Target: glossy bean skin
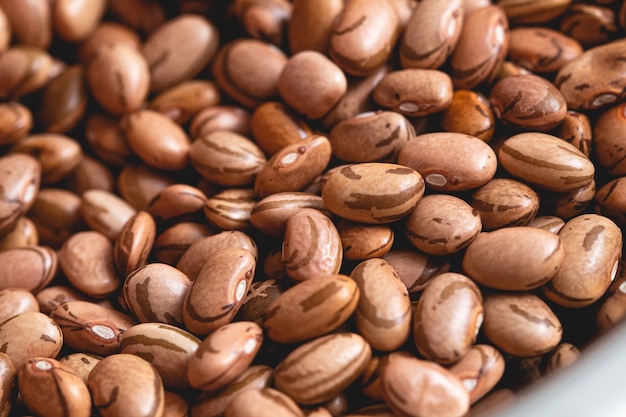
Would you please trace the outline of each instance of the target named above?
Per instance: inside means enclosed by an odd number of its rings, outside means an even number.
[[[536,0],[522,3],[517,0],[499,0],[498,3],[505,11],[508,17],[515,23],[541,23],[546,22],[562,14],[567,9],[572,0],[553,0],[544,2]]]
[[[0,248],[1,250],[27,246],[35,246],[39,243],[37,228],[32,220],[24,216],[20,216],[16,222],[12,230],[6,233],[0,237]]]
[[[468,353],[449,369],[453,373],[459,377],[470,394],[470,402],[473,404],[487,394],[499,381],[503,375],[505,370],[505,359],[497,349],[490,345],[483,344],[473,345]]]
[[[299,404],[305,405],[318,403],[332,399],[354,381],[365,368],[371,356],[371,349],[369,345],[362,337],[355,333],[335,333],[314,339],[302,345],[294,350],[278,364],[275,370],[275,384],[277,388],[287,394]],[[311,372],[314,368],[318,372]]]
[[[458,252],[471,243],[482,230],[482,221],[477,211],[460,198],[448,195],[428,195],[419,200],[414,210],[407,219],[406,226],[406,233],[411,243],[421,251],[427,254],[436,255],[446,255]]]
[[[183,307],[183,318],[186,328],[192,333],[199,336],[205,335],[225,324],[230,322],[241,306],[255,272],[256,266],[256,261],[253,255],[247,250],[241,248],[231,247],[217,252],[209,257],[190,287],[185,299]]]
[[[229,403],[224,412],[224,417],[234,417],[242,415],[250,415],[251,412],[260,417],[270,416],[283,417],[304,417],[304,414],[295,402],[289,396],[278,390],[269,387],[258,389],[253,388],[242,392],[236,395],[233,400]]]
[[[159,228],[166,227],[180,222],[198,220],[202,219],[202,210],[208,197],[198,188],[188,185],[179,183],[170,185],[162,189],[152,198],[148,204],[147,211],[153,218]]]
[[[497,289],[522,291],[537,288],[545,284],[554,277],[563,264],[565,254],[563,245],[559,236],[542,229],[521,226],[504,228],[481,234],[470,244],[465,253],[462,262],[465,273],[482,285]]]
[[[266,307],[263,318],[263,326],[269,338],[280,343],[291,343],[311,339],[331,332],[344,323],[357,308],[360,292],[356,282],[345,275],[318,275],[300,283],[283,292]]]
[[[146,210],[155,197],[162,191],[175,183],[175,181],[163,172],[142,163],[136,164],[127,164],[120,172],[117,179],[117,186],[120,194],[124,200],[137,210]]]
[[[80,145],[77,141],[65,135],[50,133],[41,133],[25,137],[12,148],[12,152],[19,152],[35,156],[41,164],[41,183],[46,184],[53,183],[67,178],[80,162],[84,154]]]
[[[120,233],[124,225],[136,212],[134,208],[124,200],[116,195],[107,191],[94,189],[84,192],[82,196],[82,203],[80,207],[81,214],[86,224],[94,230],[102,233],[114,241]]]
[[[151,364],[161,377],[164,387],[168,389],[184,389],[190,387],[187,379],[185,370],[190,359],[199,347],[201,341],[190,333],[175,326],[162,323],[142,323],[130,327],[122,336],[120,343],[120,353],[127,354],[132,354],[142,358]]]
[[[287,220],[282,251],[282,259],[285,270],[289,277],[296,281],[304,281],[319,275],[330,275],[338,273],[343,259],[343,252],[339,235],[335,225],[326,215],[314,209],[305,208],[297,212]]]
[[[3,0],[0,4],[9,22],[15,37],[23,44],[47,48],[52,40],[52,35],[51,6],[44,1],[36,1],[28,3],[12,0]]]
[[[171,265],[176,265],[182,255],[189,247],[193,242],[201,238],[214,234],[214,231],[204,224],[192,222],[180,222],[162,231],[155,240],[152,253],[156,261]]]
[[[49,284],[53,279],[57,272],[58,266],[58,257],[56,253],[52,248],[45,246],[26,246],[17,248],[9,249],[0,252],[0,261],[4,266],[0,272],[0,288],[3,289],[14,287],[26,289],[35,293],[41,290]]]
[[[557,71],[564,65],[576,58],[584,51],[579,42],[563,33],[552,29],[536,26],[538,27],[519,27],[513,28],[510,32],[509,48],[508,53],[512,60],[517,62],[525,68],[536,73],[549,73]]]
[[[188,361],[186,368],[186,376],[191,386],[204,391],[210,391],[225,387],[239,377],[250,365],[261,346],[263,339],[263,329],[256,323],[242,321],[227,324],[211,333],[199,344],[198,348]]]
[[[11,99],[16,99],[39,90],[46,84],[53,71],[53,64],[52,57],[44,50],[36,47],[23,45],[15,45],[4,52],[0,60],[0,73],[2,77],[0,84],[0,95],[4,100]],[[26,82],[22,82],[21,79],[26,79]]]
[[[85,133],[87,141],[94,152],[104,162],[116,165],[121,165],[129,162],[133,153],[126,140],[118,120],[103,113],[97,114],[89,115],[86,122]]]
[[[400,45],[400,62],[403,68],[439,68],[453,51],[459,39],[465,15],[465,8],[461,1],[454,0],[441,2],[437,1],[430,1],[418,3],[417,7],[412,12],[411,17],[407,23]]]
[[[613,176],[622,176],[626,174],[626,166],[623,161],[623,150],[617,142],[617,138],[621,137],[622,132],[626,125],[625,123],[626,115],[626,106],[620,104],[611,107],[604,111],[597,119],[593,129],[593,139],[594,153],[600,166]]]
[[[594,177],[595,169],[589,158],[572,145],[560,139],[548,134],[537,132],[529,132],[515,135],[505,140],[498,152],[499,161],[505,169],[515,177],[521,178],[527,183],[550,191],[565,192],[576,189],[588,184]]]
[[[40,187],[41,179],[41,165],[39,161],[32,156],[20,153],[3,156],[0,160],[3,168],[0,180],[3,185],[3,197],[0,201],[0,234],[4,234],[13,228],[18,218],[29,210],[33,205]]]
[[[534,294],[521,292],[519,293],[497,293],[486,295],[484,299],[484,307],[485,315],[482,328],[487,338],[499,348],[505,352],[516,356],[525,357],[540,355],[549,351],[559,344],[563,330],[560,322],[547,304]]]
[[[421,175],[415,170],[400,164],[378,163],[374,162],[350,165],[342,167],[330,174],[322,190],[322,200],[329,211],[349,220],[372,224],[385,224],[398,220],[410,213],[424,193],[424,181]]]
[[[0,324],[0,342],[3,347],[3,352],[8,356],[16,371],[20,369],[33,357],[40,357],[55,358],[58,354],[63,346],[64,340],[63,334],[58,324],[52,319],[43,313],[37,312],[24,312],[8,319]]]
[[[592,151],[592,128],[589,119],[585,114],[571,110],[568,110],[561,124],[556,130],[556,135],[576,147],[585,155],[589,157]]]
[[[483,320],[482,294],[477,285],[470,279],[462,274],[446,273],[433,278],[422,294],[414,310],[413,334],[416,346],[421,354],[427,358],[441,364],[451,364],[459,360],[468,353],[477,335]]]
[[[85,301],[68,301],[56,307],[50,315],[63,332],[65,342],[75,349],[100,355],[108,355],[119,352],[121,337],[126,330],[136,323],[132,318],[121,312],[104,307],[97,304]]]
[[[114,244],[113,251],[113,259],[118,272],[125,277],[133,271],[145,265],[152,249],[156,234],[156,225],[151,215],[145,211],[139,211],[128,220],[122,229]]]
[[[192,120],[189,128],[191,137],[196,138],[218,131],[225,130],[244,135],[250,135],[250,113],[241,107],[225,105],[217,105],[205,109],[199,112]]]
[[[454,92],[451,103],[442,113],[442,126],[447,131],[467,134],[478,138],[488,143],[493,136],[495,125],[495,117],[486,97],[480,93],[474,91],[461,89]]]
[[[468,135],[450,132],[439,132],[419,135],[410,140],[400,151],[398,155],[398,163],[409,167],[419,172],[424,179],[426,186],[434,190],[451,191],[471,190],[487,183],[495,174],[497,165],[495,152],[486,143],[479,139]]]
[[[101,356],[84,353],[76,352],[77,353],[72,353],[59,359],[61,363],[71,369],[87,384],[89,374],[93,368],[102,358]]]
[[[395,249],[383,256],[383,259],[392,265],[396,271],[400,279],[404,284],[410,294],[413,294],[423,290],[434,277],[441,273],[448,272],[450,268],[450,261],[437,257],[427,255],[416,250],[408,249]]]
[[[43,89],[36,115],[37,120],[44,126],[47,131],[55,133],[65,133],[73,130],[85,114],[88,98],[87,93],[87,89],[84,83],[84,71],[80,65],[73,65],[64,70],[61,74],[52,79],[48,85]]]
[[[33,118],[32,111],[27,107],[15,101],[3,103],[0,106],[0,144],[4,145],[13,144],[29,133],[33,126]]]
[[[167,115],[180,125],[184,125],[203,109],[217,105],[220,101],[221,96],[216,84],[210,81],[188,80],[174,86],[162,92],[149,102],[148,108],[158,111]]]
[[[287,145],[299,142],[312,134],[311,130],[302,118],[298,116],[295,112],[283,103],[274,101],[270,101],[262,104],[256,108],[250,120],[250,127],[255,141],[265,153],[271,156]]]
[[[83,229],[85,225],[80,213],[80,208],[82,201],[80,195],[61,188],[45,188],[40,190],[29,213],[29,217],[35,224],[39,238],[39,242],[45,245],[49,245],[56,248],[64,244],[71,235]]]
[[[18,391],[16,382],[17,372],[9,356],[5,353],[0,353],[0,417],[8,417],[16,400]]]
[[[38,302],[34,295],[31,292],[24,289],[16,288],[8,288],[0,291],[0,323],[16,315],[29,311],[33,311],[37,312],[40,311]]]
[[[92,403],[89,391],[86,384],[79,375],[70,368],[55,359],[43,357],[33,357],[18,372],[18,386],[24,402],[34,413],[52,416],[60,416],[90,417],[91,413]]]
[[[154,368],[142,358],[129,354],[114,354],[103,359],[97,364],[89,375],[88,386],[93,398],[93,403],[103,417],[111,417],[124,414],[146,417],[157,417],[163,415],[164,403],[164,390],[161,378]]]
[[[608,218],[593,214],[588,214],[575,217],[567,222],[559,233],[564,249],[565,256],[561,267],[555,276],[544,288],[544,292],[549,299],[560,305],[571,307],[584,307],[599,299],[606,292],[617,273],[618,262],[622,252],[622,233],[618,226]]]
[[[443,417],[459,417],[464,415],[469,409],[470,402],[469,395],[460,380],[448,370],[432,362],[420,360],[409,355],[396,357],[384,369],[381,382],[383,397],[387,406],[397,415],[415,417],[427,415],[435,415]]]
[[[370,225],[344,220],[340,220],[337,225],[338,230],[342,244],[345,259],[356,260],[363,260],[376,257],[381,257],[389,253],[393,245],[395,238],[394,230],[389,225]]]
[[[315,50],[325,54],[328,49],[333,21],[342,10],[343,6],[343,2],[338,0],[316,1],[312,0],[303,0],[294,3],[290,23],[288,26],[288,37],[290,50],[294,53],[304,50]]]
[[[356,325],[359,332],[368,342],[372,348],[383,351],[392,351],[400,347],[410,337],[411,307],[408,291],[396,273],[392,265],[380,258],[372,258],[358,264],[351,273],[351,277],[355,280],[360,293],[358,305],[354,316]]]
[[[321,197],[319,196],[302,192],[278,192],[270,195],[256,202],[250,213],[250,223],[257,229],[266,234],[283,237],[287,221],[294,214],[301,209],[306,208],[311,208],[324,212],[325,208]]]
[[[591,47],[606,43],[619,37],[619,29],[617,24],[615,11],[610,8],[595,4],[586,5],[580,4],[575,4],[568,8],[561,18],[560,30],[578,41],[586,47]]]

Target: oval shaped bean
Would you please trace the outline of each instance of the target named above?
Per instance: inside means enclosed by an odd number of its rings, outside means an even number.
[[[183,254],[193,242],[204,237],[214,234],[214,231],[204,224],[191,222],[180,222],[168,228],[158,235],[154,243],[152,254],[155,260],[170,265],[175,265],[179,261]]]
[[[51,5],[44,0],[37,0],[30,2],[25,2],[17,0],[2,0],[0,4],[10,24],[13,35],[22,44],[36,46],[42,48],[47,48],[50,44],[52,39],[53,33],[51,14]]]
[[[495,123],[495,119],[488,101],[481,93],[473,91],[460,89],[454,92],[451,103],[442,113],[442,126],[445,131],[462,133],[476,137],[486,142],[490,141],[494,133]]]
[[[5,353],[0,352],[0,417],[8,417],[17,398],[18,391],[16,382],[17,372],[9,356]]]
[[[492,346],[484,344],[473,345],[467,354],[448,369],[460,379],[470,394],[470,402],[473,404],[484,396],[499,382],[503,375],[505,370],[505,359],[497,349]]]
[[[600,166],[613,176],[621,176],[626,175],[626,165],[624,162],[624,149],[621,145],[620,139],[626,131],[626,104],[619,104],[607,109],[596,120],[593,126],[593,138],[594,154]]]
[[[494,177],[497,166],[497,157],[491,147],[481,140],[472,136],[450,132],[438,132],[419,135],[410,140],[400,151],[398,155],[398,163],[414,169],[420,173],[428,187],[435,190],[456,191],[469,190],[483,185]]]
[[[301,209],[308,208],[315,209],[324,212],[325,208],[321,197],[319,196],[302,192],[280,192],[269,195],[257,202],[252,209],[250,215],[250,222],[256,229],[266,234],[282,237],[284,234],[286,223],[291,216]]]
[[[57,273],[58,263],[58,257],[56,253],[52,248],[45,246],[25,246],[16,248],[0,251],[0,264],[4,266],[0,270],[0,289],[4,289],[13,287],[26,289],[34,293],[36,293],[46,287],[53,279]]]
[[[543,229],[522,226],[501,228],[488,233],[481,233],[468,247],[464,255],[462,263],[465,273],[480,284],[496,289],[521,291],[540,287],[552,279],[564,263],[565,252],[560,237]]]
[[[107,191],[94,189],[83,192],[82,199],[82,203],[80,209],[81,214],[86,223],[94,230],[103,233],[111,240],[115,240],[120,233],[125,223],[137,212],[132,206],[116,195]]]
[[[360,293],[358,305],[355,314],[355,322],[360,334],[365,338],[372,348],[384,351],[391,351],[400,347],[408,338],[410,334],[411,306],[408,291],[396,273],[392,265],[380,258],[372,258],[359,263],[353,270],[350,276],[355,280]]]
[[[120,274],[125,277],[133,271],[145,265],[152,249],[156,234],[156,225],[151,215],[145,211],[137,211],[125,224],[120,233],[115,241],[113,249],[113,258],[115,266]]]
[[[16,144],[10,151],[28,154],[33,156],[41,163],[41,183],[46,184],[57,182],[68,177],[71,173],[78,165],[82,159],[84,154],[80,145],[77,141],[65,135],[50,133],[43,133],[28,136]]]
[[[560,321],[547,304],[534,294],[520,292],[518,293],[496,293],[486,295],[484,299],[484,320],[482,328],[486,337],[499,348],[512,355],[522,357],[530,357],[540,355],[550,351],[559,344],[563,331]]]
[[[424,181],[422,177],[416,170],[399,164],[379,163],[373,162],[344,166],[331,174],[326,181],[322,190],[322,197],[324,204],[331,212],[349,220],[372,224],[383,223],[389,223],[399,220],[410,213],[424,193]]]
[[[537,27],[519,27],[513,28],[510,32],[508,54],[510,59],[518,63],[525,68],[536,73],[551,73],[559,70],[562,66],[578,57],[582,54],[583,49],[579,42],[563,33],[549,28],[535,26]]]
[[[341,0],[327,0],[323,1],[315,0],[302,0],[294,3],[292,12],[288,27],[288,33],[289,49],[294,53],[306,50],[314,50],[323,53],[327,53],[334,19],[340,14],[343,8],[344,4]]]
[[[35,47],[23,45],[16,45],[3,52],[0,58],[0,97],[5,100],[8,99],[16,99],[34,92],[42,88],[49,80],[53,73],[53,59],[45,50]]]
[[[85,353],[75,352],[77,353],[72,353],[59,359],[61,363],[71,369],[87,384],[89,374],[93,368],[102,358],[101,356]]]
[[[250,389],[237,394],[229,403],[224,412],[224,417],[234,417],[253,414],[259,417],[303,417],[305,415],[295,402],[289,396],[278,390],[269,387],[260,389],[256,388]]]
[[[583,307],[591,304],[600,298],[606,291],[617,274],[618,264],[622,251],[622,233],[619,227],[606,217],[594,214],[588,214],[574,217],[566,223],[559,233],[564,250],[564,257],[562,266],[553,278],[544,288],[544,294],[555,303],[568,307]]]
[[[349,221],[342,218],[337,225],[338,230],[342,244],[345,259],[356,260],[362,260],[384,256],[391,250],[395,237],[394,231],[389,225],[371,225]]]
[[[131,415],[139,417],[155,417],[162,416],[164,408],[164,390],[161,378],[154,368],[145,360],[137,356],[129,354],[114,354],[103,359],[94,367],[88,378],[88,386],[93,398],[93,403],[103,417],[112,417],[122,415]]]
[[[37,120],[42,124],[46,131],[54,133],[64,133],[72,131],[78,124],[85,114],[88,98],[86,87],[84,81],[84,69],[79,65],[72,65],[66,69],[50,81],[47,86],[43,89],[36,115]]]
[[[365,368],[371,356],[371,349],[369,345],[362,337],[355,333],[336,333],[325,336],[319,337],[300,346],[287,355],[278,365],[275,369],[274,382],[277,388],[291,397],[299,404],[308,405],[330,400],[343,391],[358,377]]]
[[[595,169],[593,163],[581,152],[577,148],[561,139],[548,134],[537,132],[529,132],[515,135],[507,139],[500,147],[498,153],[498,160],[507,171],[515,177],[523,179],[527,183],[550,191],[565,192],[574,190],[583,187],[593,180]]]
[[[33,118],[32,111],[27,107],[15,101],[12,101],[0,104],[0,145],[8,145],[16,143],[20,139],[27,135],[33,127]]]
[[[39,312],[39,305],[37,300],[31,292],[25,289],[17,288],[7,288],[0,291],[0,322],[3,322],[8,319],[22,313],[30,311]]]
[[[149,109],[163,113],[180,125],[184,125],[203,109],[219,104],[221,97],[220,93],[214,82],[203,80],[188,80],[174,86],[164,91],[151,100],[148,106]]]
[[[217,229],[224,230],[247,230],[251,228],[250,217],[251,219],[251,212],[258,200],[256,193],[253,189],[245,188],[240,189],[235,188],[222,191],[207,199],[203,209],[205,215],[211,226]]]
[[[33,205],[39,190],[41,179],[41,163],[36,159],[29,155],[21,153],[4,155],[0,160],[0,166],[3,168],[0,171],[0,182],[3,188],[2,198],[0,200],[0,236],[13,229],[13,228],[21,215],[25,214]]]
[[[263,326],[269,338],[280,343],[293,343],[324,335],[331,332],[340,326],[350,317],[357,307],[359,299],[359,288],[354,280],[344,275],[317,275],[290,288],[282,293],[265,308]]]

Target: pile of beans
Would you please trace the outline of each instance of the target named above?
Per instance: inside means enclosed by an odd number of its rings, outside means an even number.
[[[0,0],[0,416],[90,417],[343,416],[475,417],[505,403],[540,377],[575,363],[584,348],[626,316],[626,280],[621,272],[622,227],[626,225],[626,48],[626,2],[611,0],[245,0]]]

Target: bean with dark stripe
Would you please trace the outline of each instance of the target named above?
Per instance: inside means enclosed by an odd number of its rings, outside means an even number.
[[[383,259],[393,266],[400,279],[408,290],[409,294],[413,294],[423,290],[434,277],[441,273],[448,272],[450,268],[450,261],[443,257],[439,257],[427,255],[416,250],[398,248],[392,250],[387,254],[383,256]]]
[[[570,343],[565,342],[558,345],[550,354],[547,361],[545,372],[550,372],[559,369],[567,367],[575,363],[579,359],[581,352],[578,348]]]
[[[168,324],[156,323],[142,323],[131,327],[123,334],[120,344],[120,353],[126,353],[135,355],[147,361],[154,367],[161,377],[164,387],[170,389],[183,389],[189,387],[186,371],[189,360],[199,347],[201,342],[197,337],[182,329]]]
[[[469,395],[459,378],[448,370],[433,362],[421,360],[408,355],[395,357],[384,369],[381,382],[383,397],[387,406],[397,415],[412,417],[434,416],[441,417],[460,417],[465,415],[469,409],[470,404]]]
[[[80,208],[80,213],[88,226],[92,229],[100,232],[106,235],[110,240],[115,240],[121,231],[124,225],[136,212],[134,208],[122,198],[111,192],[96,189],[92,189],[82,193],[82,200]]]
[[[156,238],[153,247],[152,254],[155,260],[170,265],[176,265],[180,258],[193,242],[204,237],[214,234],[215,232],[205,224],[192,222],[180,222],[162,231]]]
[[[464,272],[478,283],[495,289],[523,291],[537,288],[545,284],[555,276],[564,263],[565,252],[560,237],[546,230],[524,226],[512,226],[489,232],[481,233],[468,247],[463,257],[462,264]]]
[[[407,290],[391,265],[381,258],[371,258],[360,263],[351,271],[351,276],[357,284],[360,294],[358,305],[355,315],[355,322],[359,332],[375,350],[390,351],[397,349],[409,338],[411,318],[411,304]]]
[[[203,220],[202,209],[207,199],[206,194],[196,187],[185,184],[173,184],[163,188],[151,199],[146,210],[153,216],[154,220],[159,228],[185,221]]]
[[[413,313],[413,333],[415,344],[420,353],[430,360],[446,365],[456,362],[469,352],[472,345],[475,341],[483,321],[483,314],[482,295],[480,289],[470,278],[458,273],[445,273],[433,278],[420,297]]]
[[[313,133],[304,120],[291,109],[283,103],[274,101],[270,101],[262,104],[255,109],[250,120],[250,128],[256,144],[269,156],[273,155],[285,146],[301,141]],[[319,9],[320,4],[315,4],[316,8]]]
[[[257,417],[304,417],[305,415],[295,402],[289,396],[278,390],[269,388],[255,388],[249,389],[237,394],[225,409],[224,413],[224,417],[232,417],[249,416],[253,415]]]
[[[543,229],[552,233],[557,234],[565,224],[564,220],[560,218],[555,216],[544,215],[535,217],[528,225],[530,227],[534,227]]]
[[[205,80],[188,80],[167,89],[152,99],[149,104],[148,108],[165,114],[179,124],[184,125],[200,111],[206,108],[212,107],[219,104],[221,97],[220,92],[214,82]]]
[[[357,307],[359,299],[359,288],[354,280],[344,275],[318,275],[295,285],[281,294],[265,308],[263,324],[269,338],[280,343],[293,343],[310,339],[329,333],[339,327],[350,317]]]
[[[56,275],[58,267],[58,257],[56,253],[52,248],[45,246],[26,246],[17,248],[0,251],[0,265],[4,265],[0,270],[0,289],[4,289],[12,287],[22,288],[36,293],[48,285]]]
[[[220,192],[207,199],[203,209],[205,215],[210,224],[216,229],[227,230],[239,230],[246,231],[252,228],[251,221],[251,211],[258,201],[255,191],[248,188],[231,188]]]
[[[331,174],[326,181],[322,190],[322,199],[329,211],[343,218],[354,221],[373,224],[394,222],[406,216],[412,211],[424,192],[424,181],[421,175],[415,170],[404,165],[372,162],[345,166]]]
[[[40,162],[32,156],[21,153],[14,153],[0,158],[0,165],[2,169],[0,172],[0,184],[2,184],[2,192],[0,200],[0,234],[4,234],[12,229],[20,216],[27,212],[31,208],[35,201],[41,182],[42,168]]]
[[[549,28],[536,26],[534,27],[515,27],[510,32],[510,39],[508,52],[509,58],[513,61],[518,63],[525,68],[535,73],[552,73],[559,70],[562,66],[576,58],[582,54],[583,48],[577,40],[563,33]]]
[[[87,383],[89,374],[95,366],[102,358],[101,356],[82,352],[76,352],[65,356],[59,359],[61,363],[71,369]]]
[[[482,328],[485,335],[496,347],[509,354],[521,357],[531,357],[547,353],[559,344],[563,333],[563,329],[558,318],[546,303],[536,295],[524,292],[514,293],[495,293],[486,295],[484,299],[484,320]]]
[[[6,353],[0,352],[0,417],[8,417],[17,398],[17,386],[16,382],[17,372],[10,358]]]
[[[576,190],[565,193],[557,193],[545,192],[541,197],[542,208],[558,217],[567,220],[587,212],[591,206],[596,194],[596,181],[592,180],[590,183]]]
[[[459,378],[471,396],[469,401],[473,404],[484,396],[499,382],[503,375],[505,370],[505,361],[503,356],[497,349],[490,345],[484,344],[479,344],[471,347],[470,351],[457,362],[448,369]]]
[[[213,391],[224,387],[236,379],[250,366],[261,346],[263,339],[263,330],[257,323],[241,321],[227,324],[210,333],[199,345],[194,354],[190,356],[184,368],[189,384],[193,387],[205,391]]]
[[[345,259],[356,260],[363,260],[376,257],[382,257],[390,251],[393,245],[395,238],[394,230],[388,225],[364,224],[342,219],[338,222],[337,227],[342,243]]]
[[[581,152],[577,148],[561,139],[551,135],[538,132],[529,132],[515,135],[504,141],[498,152],[499,163],[512,175],[523,180],[527,183],[549,191],[566,192],[581,188],[593,180],[595,172],[594,164]]]
[[[547,22],[561,15],[569,6],[572,0],[527,0],[523,1],[517,0],[499,0],[498,3],[504,10],[511,21],[517,24],[537,24]]]
[[[286,224],[288,219],[299,210],[303,208],[310,208],[319,210],[323,212],[326,210],[321,197],[317,195],[301,192],[279,192],[268,196],[256,202],[250,214],[250,221],[255,228],[263,233],[278,237],[282,237],[284,233]]]
[[[102,417],[117,417],[123,415],[142,417],[159,417],[163,415],[164,405],[164,390],[161,378],[152,365],[143,359],[135,355],[118,353],[106,357],[95,366],[88,378],[88,387],[93,399],[93,403]]]
[[[18,371],[18,385],[21,398],[29,409],[37,414],[53,417],[87,417],[91,416],[92,401],[87,385],[80,376],[71,369],[55,359],[42,357],[33,357]]]
[[[113,251],[113,259],[118,272],[125,277],[133,271],[145,265],[151,252],[156,235],[156,225],[152,216],[147,211],[139,211],[129,219],[124,226],[115,241]]]
[[[445,131],[463,133],[476,137],[488,143],[493,136],[495,127],[495,117],[487,99],[483,94],[479,92],[461,89],[454,92],[450,106],[442,112],[442,126]]]
[[[603,216],[595,214],[585,214],[569,220],[561,230],[559,234],[564,250],[564,257],[562,266],[556,274],[544,288],[544,294],[555,303],[568,307],[583,307],[591,304],[600,298],[606,292],[617,273],[618,265],[622,251],[622,231],[614,222]]]
[[[371,348],[362,336],[355,333],[335,333],[314,339],[298,347],[282,360],[275,369],[275,386],[295,400],[298,404],[309,405],[330,400],[343,391],[358,378],[365,368],[371,357]]]
[[[623,145],[619,140],[626,132],[626,103],[610,107],[606,110],[597,118],[593,128],[593,138],[594,154],[599,165],[614,177],[626,175],[626,155]]]
[[[256,265],[256,259],[248,250],[236,247],[231,247],[216,252],[208,257],[191,286],[184,301],[183,310],[183,317],[186,328],[195,335],[205,335],[231,321],[241,306],[255,273]]]

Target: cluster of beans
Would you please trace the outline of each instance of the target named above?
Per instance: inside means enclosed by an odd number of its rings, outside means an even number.
[[[626,225],[626,56],[626,2],[611,0],[239,0],[0,0],[0,416],[90,417],[345,416],[475,417],[504,404],[541,376],[575,362],[582,349],[626,315],[626,282],[621,273],[622,226]]]

